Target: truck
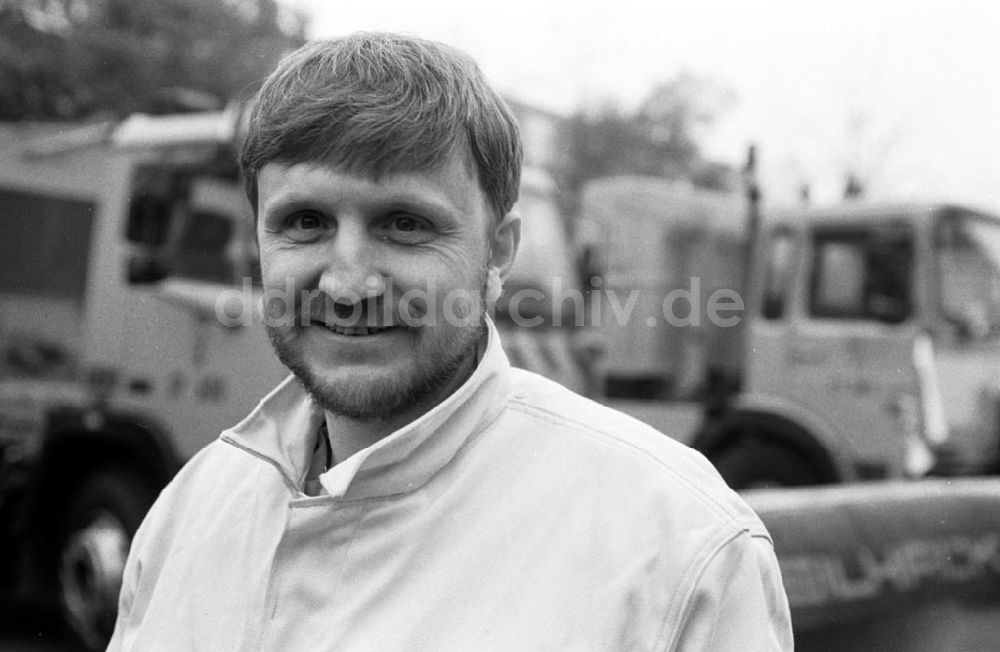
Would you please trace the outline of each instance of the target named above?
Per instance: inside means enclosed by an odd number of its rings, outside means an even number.
[[[103,649],[112,633],[123,570],[131,538],[157,495],[190,456],[244,417],[288,372],[274,355],[258,318],[260,294],[252,216],[234,159],[246,110],[234,106],[225,111],[155,116],[138,114],[119,122],[83,124],[0,124],[0,585],[18,599],[59,608],[71,630],[87,649]],[[523,174],[521,206],[537,215],[531,230],[538,235],[562,233],[551,178],[531,167]],[[570,332],[552,330],[542,347],[520,337],[520,348],[568,351]],[[558,368],[564,383],[580,386],[585,376],[568,354]],[[514,340],[518,328],[508,321],[501,326]]]
[[[221,430],[236,423],[284,373],[273,357],[261,328],[229,327],[216,318],[215,305],[221,292],[253,277],[252,223],[237,178],[233,154],[235,112],[155,117],[138,115],[121,122],[82,125],[9,124],[0,133],[0,371],[0,574],[4,586],[20,599],[58,605],[75,634],[90,649],[103,648],[113,627],[121,576],[131,538],[153,500],[183,463]]]
[[[601,345],[598,398],[651,424],[703,452],[735,489],[924,477],[930,474],[981,474],[996,471],[1000,443],[1000,218],[989,212],[955,204],[851,202],[827,206],[764,207],[756,227],[743,194],[713,192],[653,177],[615,177],[592,181],[584,191],[578,228],[591,303],[588,325]]]

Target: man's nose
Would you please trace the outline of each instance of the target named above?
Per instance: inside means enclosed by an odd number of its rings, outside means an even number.
[[[353,305],[364,300],[379,298],[385,291],[386,282],[380,263],[380,256],[367,234],[351,228],[341,228],[328,251],[328,259],[319,280],[319,289],[337,305]]]

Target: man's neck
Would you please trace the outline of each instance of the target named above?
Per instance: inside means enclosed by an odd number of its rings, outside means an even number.
[[[326,411],[325,417],[334,466],[359,451],[372,445],[420,417],[438,405],[457,390],[470,377],[477,367],[479,357],[478,352],[466,360],[452,379],[430,398],[397,415],[385,420],[356,420]]]

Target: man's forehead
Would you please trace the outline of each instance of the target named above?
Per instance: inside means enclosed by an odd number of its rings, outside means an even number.
[[[366,199],[404,202],[411,198],[416,203],[431,201],[470,216],[481,211],[491,214],[490,205],[479,183],[475,166],[469,162],[472,156],[465,152],[455,151],[439,164],[431,166],[405,166],[390,170],[359,169],[355,166],[321,160],[301,161],[276,161],[263,165],[258,175],[258,189],[262,208],[272,205],[305,200],[312,196],[319,196],[336,189],[345,189],[344,182],[350,182],[355,189],[363,188]]]
[[[445,173],[464,172],[463,182],[479,184],[478,168],[468,147],[463,141],[441,155],[429,160],[422,159],[416,155],[412,156],[399,155],[394,157],[360,156],[345,156],[335,153],[325,157],[297,159],[293,158],[276,160],[263,166],[261,171],[269,167],[280,167],[289,168],[297,166],[314,169],[318,171],[337,174],[346,174],[365,179],[374,183],[379,183],[396,178],[405,177],[439,176]]]

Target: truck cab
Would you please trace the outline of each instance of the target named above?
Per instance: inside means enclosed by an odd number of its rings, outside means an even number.
[[[931,472],[964,473],[989,471],[996,463],[1000,442],[997,418],[1000,347],[997,324],[1000,313],[1000,220],[986,213],[955,205],[899,204],[847,206],[775,212],[762,233],[752,314],[748,315],[746,372],[741,405],[748,409],[768,409],[798,421],[815,420],[810,430],[823,439],[844,478],[919,477]]]
[[[1000,282],[1000,219],[985,212],[950,204],[849,204],[825,207],[764,208],[762,223],[752,242],[747,233],[747,207],[742,198],[651,178],[625,177],[594,181],[584,194],[582,220],[602,306],[595,324],[603,342],[601,399],[706,453],[733,487],[788,486],[887,478],[919,478],[931,473],[981,473],[994,469],[1000,452],[997,319]]]

